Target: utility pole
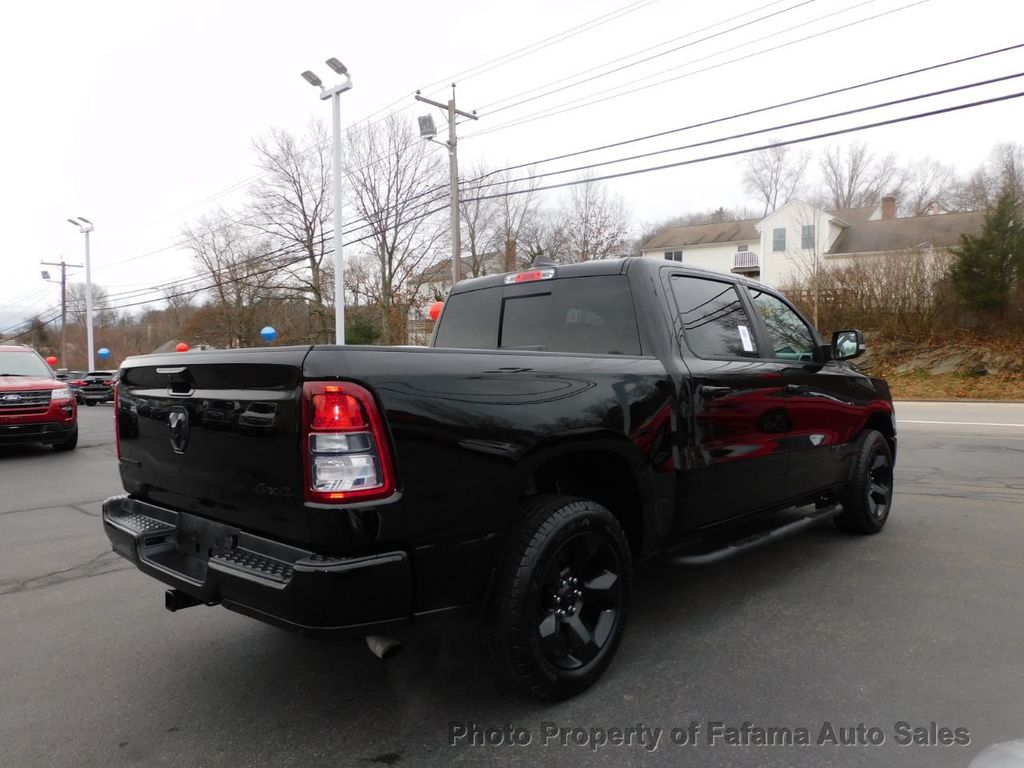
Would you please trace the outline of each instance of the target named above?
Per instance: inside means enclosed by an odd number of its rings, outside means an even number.
[[[461,234],[459,210],[459,190],[457,148],[456,115],[475,120],[479,119],[474,112],[470,113],[456,109],[455,92],[455,84],[452,83],[452,98],[445,104],[423,97],[418,90],[415,96],[416,100],[435,106],[446,112],[448,120],[449,137],[447,142],[438,142],[432,137],[437,134],[431,118],[420,118],[420,127],[422,137],[448,147],[449,155],[451,198],[451,224],[452,273],[453,287],[461,280]]]
[[[60,281],[61,289],[61,355],[60,360],[61,366],[67,368],[66,343],[66,274],[67,268],[81,268],[82,265],[67,264],[61,256],[61,262],[48,262],[42,261],[41,265],[59,267],[61,271],[61,277]],[[49,279],[47,270],[42,272],[44,279]]]

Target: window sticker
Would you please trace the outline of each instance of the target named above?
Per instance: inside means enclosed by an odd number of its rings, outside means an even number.
[[[740,336],[743,352],[754,352],[754,347],[751,336],[746,325],[738,325],[737,328]]]

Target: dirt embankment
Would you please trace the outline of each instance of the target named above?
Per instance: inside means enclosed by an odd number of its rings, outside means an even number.
[[[946,339],[933,337],[918,341],[881,338],[876,335],[867,334],[868,352],[855,362],[865,372],[884,377],[889,381],[894,397],[906,399],[969,399],[1024,400],[1024,339],[996,338],[962,334]]]

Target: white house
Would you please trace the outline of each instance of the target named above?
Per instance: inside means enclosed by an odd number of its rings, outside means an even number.
[[[793,201],[762,218],[698,225],[667,227],[642,245],[642,256],[675,261],[713,271],[739,273],[777,287],[796,277],[813,260],[819,258],[825,263],[868,255],[881,255],[918,247],[948,248],[957,244],[961,233],[975,234],[981,231],[984,212],[971,212],[896,218],[896,198],[886,196],[879,205],[829,211],[800,201]]]

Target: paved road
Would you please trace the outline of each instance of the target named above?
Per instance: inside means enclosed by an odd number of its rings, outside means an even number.
[[[108,405],[82,410],[83,441],[70,455],[39,448],[0,451],[0,767],[47,766],[264,766],[472,765],[929,766],[965,766],[985,746],[1024,737],[1024,561],[1024,405],[902,404],[897,503],[889,527],[877,538],[849,538],[826,526],[704,571],[649,567],[638,574],[633,622],[613,667],[597,687],[571,702],[543,706],[495,687],[470,631],[410,630],[405,652],[390,663],[377,662],[362,646],[310,642],[218,609],[198,608],[171,615],[162,608],[162,587],[110,555],[98,521],[99,499],[118,491]],[[824,727],[880,727],[886,739],[882,746],[731,746],[725,739],[707,746],[708,722],[739,728],[747,721],[759,727],[804,728],[815,743]],[[545,721],[563,728],[664,728],[654,753],[641,745],[592,747],[544,740]],[[529,747],[448,745],[449,723],[526,729]],[[969,746],[900,746],[895,724],[901,720],[917,727],[967,728]],[[675,746],[671,728],[700,723],[699,746]]]

